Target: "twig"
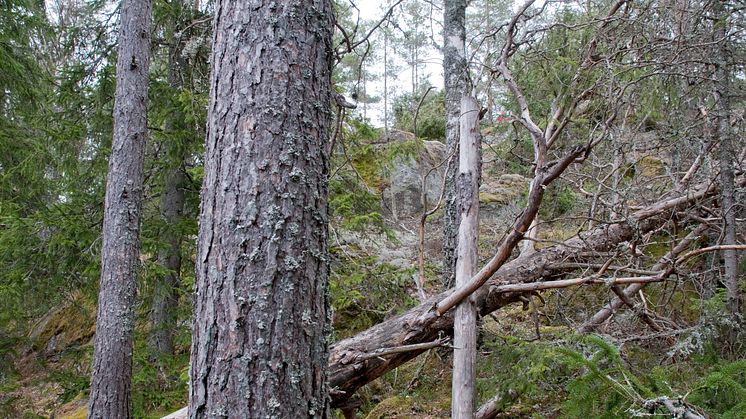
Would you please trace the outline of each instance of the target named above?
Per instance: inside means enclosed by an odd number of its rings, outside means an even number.
[[[436,88],[434,86],[430,86],[427,90],[422,96],[418,104],[414,114],[413,123],[413,132],[415,136],[415,138],[418,138],[417,131],[417,125],[418,115],[421,107],[426,97],[429,93],[432,90]]]
[[[456,150],[454,150],[448,157],[435,166],[430,169],[423,178],[421,190],[421,200],[424,212],[420,218],[419,229],[418,262],[419,274],[419,278],[416,285],[423,290],[420,296],[422,302],[426,297],[424,290],[424,285],[426,281],[425,274],[425,258],[424,254],[425,228],[427,217],[435,213],[441,206],[445,191],[445,186],[447,178],[447,173],[449,172]],[[447,163],[447,168],[442,179],[439,197],[433,209],[427,210],[426,181],[429,175],[434,171],[441,167],[445,163]]]
[[[440,338],[435,341],[387,348],[381,348],[371,352],[358,355],[356,361],[366,360],[391,355],[415,351],[422,351],[434,348],[447,346],[449,339],[447,338]]]

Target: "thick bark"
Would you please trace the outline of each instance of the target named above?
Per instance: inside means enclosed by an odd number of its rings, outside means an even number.
[[[443,58],[446,120],[446,149],[448,155],[453,155],[454,161],[458,161],[459,132],[460,128],[459,121],[461,109],[461,101],[466,89],[466,76],[467,66],[465,54],[465,13],[467,4],[466,0],[446,0],[445,4],[444,17],[444,39]],[[457,166],[447,167],[444,200],[443,264],[442,282],[445,289],[453,286],[455,279],[455,270],[457,239],[459,224],[456,185]]]
[[[454,292],[450,290],[432,297],[424,303],[397,317],[375,326],[352,337],[336,343],[331,347],[329,365],[333,404],[337,405],[349,397],[362,386],[415,357],[427,349],[393,353],[390,357],[370,357],[366,355],[382,348],[392,348],[436,340],[439,336],[453,334],[453,309],[440,316],[436,315],[435,304]],[[716,190],[709,183],[693,189],[685,196],[663,201],[632,214],[625,222],[603,225],[569,240],[560,245],[542,249],[528,256],[517,258],[503,265],[489,281],[475,292],[472,296],[480,315],[484,316],[510,303],[520,301],[521,295],[517,294],[495,292],[496,287],[503,284],[534,282],[550,273],[550,266],[573,257],[576,253],[591,251],[603,252],[614,248],[618,243],[630,240],[636,236],[658,228],[669,218],[672,212],[692,206],[704,197],[711,196]]]
[[[245,3],[221,0],[215,6],[210,103],[198,245],[190,381],[189,417],[327,417],[328,407],[326,364],[328,357],[327,338],[330,324],[327,291],[328,264],[327,245],[327,191],[328,161],[327,148],[330,120],[333,8],[329,0]]]
[[[479,129],[479,104],[473,97],[463,96],[461,104],[460,143],[459,174],[457,184],[459,208],[459,227],[455,286],[460,287],[468,283],[476,270],[478,261],[477,245],[478,241],[479,189],[481,158],[481,141]],[[452,418],[472,418],[474,413],[474,390],[476,350],[476,309],[473,298],[467,298],[456,307],[454,323],[454,352],[452,382]]]
[[[102,262],[89,408],[89,418],[131,418],[131,390],[135,295],[137,282],[136,275],[139,259],[139,227],[142,202],[144,149],[147,136],[148,73],[150,56],[150,38],[151,4],[149,0],[125,0],[121,6],[121,17],[114,112],[114,133],[107,180],[103,229]]]

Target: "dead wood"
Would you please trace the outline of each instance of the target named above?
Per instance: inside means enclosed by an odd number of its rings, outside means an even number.
[[[360,387],[416,357],[427,349],[420,349],[384,357],[368,358],[364,355],[386,348],[400,347],[427,342],[452,335],[453,321],[453,310],[449,311],[438,317],[434,306],[452,293],[452,289],[431,298],[399,316],[372,327],[354,336],[336,343],[330,348],[329,369],[329,381],[332,388],[332,405],[336,406],[355,393]],[[627,218],[616,222],[603,225],[554,246],[540,250],[530,255],[517,258],[505,264],[481,287],[473,295],[479,314],[484,316],[508,304],[520,301],[521,293],[508,293],[498,292],[499,285],[534,282],[551,273],[550,266],[571,259],[579,252],[604,252],[614,248],[618,244],[660,227],[669,219],[674,211],[690,208],[700,200],[713,194],[716,190],[714,184],[708,183],[694,188],[686,195],[659,202],[639,210]]]

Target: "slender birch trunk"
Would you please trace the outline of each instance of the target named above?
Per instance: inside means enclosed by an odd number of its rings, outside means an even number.
[[[448,155],[453,155],[454,161],[458,161],[459,130],[460,130],[459,118],[461,110],[461,100],[465,92],[467,64],[465,57],[465,22],[466,0],[447,0],[445,4],[444,19],[444,43],[443,56],[446,122],[446,149]],[[454,164],[451,168],[447,168],[444,201],[443,273],[442,282],[445,289],[454,285],[458,226],[458,206],[456,188],[456,176],[457,168]]]

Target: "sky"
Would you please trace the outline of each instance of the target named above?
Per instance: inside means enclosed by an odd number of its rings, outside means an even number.
[[[431,85],[439,89],[443,87],[442,58],[438,52],[432,48],[421,59],[423,65],[420,69],[421,76],[427,75]],[[391,2],[384,0],[352,0],[359,10],[361,20],[377,22],[382,18],[386,10],[386,4]],[[410,91],[412,82],[410,67],[399,58],[397,64],[401,67],[396,80],[388,80],[390,98],[394,90],[393,95],[404,93]],[[383,117],[383,102],[376,104],[368,104],[366,115],[374,126],[380,127],[384,126]],[[366,84],[369,94],[383,95],[383,79]],[[383,74],[383,65],[382,60],[375,64],[369,64],[368,70]],[[440,20],[442,11],[436,9],[434,18]],[[357,111],[362,116],[362,108]],[[390,50],[390,56],[396,56]],[[392,106],[389,101],[389,108]]]

